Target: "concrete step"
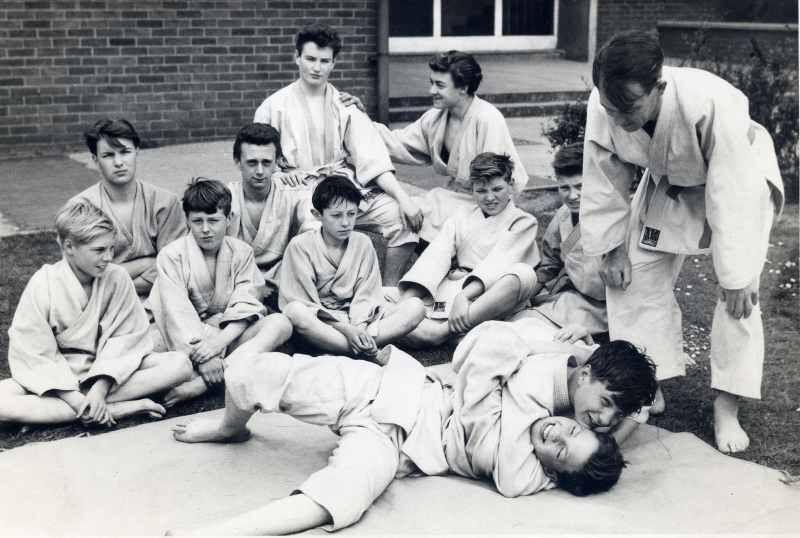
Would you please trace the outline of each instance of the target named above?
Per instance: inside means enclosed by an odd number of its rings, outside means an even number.
[[[506,118],[511,117],[531,117],[555,115],[567,104],[574,102],[574,100],[553,100],[555,101],[534,102],[526,101],[518,102],[496,103],[497,107]],[[414,121],[422,115],[431,106],[405,106],[407,107],[390,108],[390,122],[407,122]]]
[[[587,100],[589,95],[589,90],[584,91],[566,90],[564,91],[540,91],[530,92],[479,94],[481,98],[496,105],[508,103],[532,103],[543,102]],[[431,98],[428,94],[423,96],[401,97],[391,97],[389,100],[390,109],[410,107],[431,107]]]

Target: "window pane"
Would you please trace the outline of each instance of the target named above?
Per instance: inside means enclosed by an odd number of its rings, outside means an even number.
[[[503,0],[503,35],[554,35],[554,0]]]
[[[390,0],[390,16],[389,21],[391,37],[429,37],[433,35],[433,0]]]
[[[494,0],[473,0],[469,1],[459,0],[442,0],[442,36],[463,36],[494,35]]]

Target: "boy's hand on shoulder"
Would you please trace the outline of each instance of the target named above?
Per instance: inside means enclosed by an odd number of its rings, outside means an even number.
[[[207,385],[211,385],[221,383],[224,379],[224,361],[220,358],[214,358],[203,363],[198,366],[198,371]]]
[[[275,175],[283,185],[290,187],[296,187],[308,184],[311,178],[306,173],[299,171],[289,171],[291,172],[276,173]]]
[[[575,343],[581,341],[589,345],[593,344],[594,342],[588,329],[582,325],[576,324],[568,324],[557,331],[554,336],[555,341],[571,343]]]
[[[367,112],[364,105],[360,98],[346,92],[340,92],[340,102],[346,107],[351,105],[355,107],[362,112]]]

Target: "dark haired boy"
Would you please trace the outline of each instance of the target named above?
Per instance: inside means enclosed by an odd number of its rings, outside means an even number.
[[[336,88],[328,82],[341,47],[341,39],[334,29],[323,25],[315,24],[301,29],[296,38],[296,61],[299,71],[299,79],[271,95],[256,109],[254,121],[274,125],[280,133],[286,174],[278,174],[284,184],[311,189],[319,178],[329,174],[346,175],[361,191],[363,199],[359,206],[357,225],[361,227],[377,229],[387,242],[387,249],[384,279],[387,285],[396,285],[418,240],[417,232],[422,224],[421,212],[396,179],[393,165],[386,149],[369,118],[355,107],[344,105]]]
[[[605,282],[610,337],[628,339],[646,348],[658,366],[659,380],[685,375],[685,357],[682,346],[681,312],[672,290],[686,255],[711,254],[720,290],[711,328],[711,385],[718,391],[713,404],[716,445],[723,453],[746,450],[750,442],[738,419],[739,397],[760,398],[764,351],[763,329],[758,299],[760,274],[764,263],[773,216],[783,204],[783,185],[772,140],[766,130],[750,118],[748,100],[743,93],[720,78],[703,70],[663,66],[664,55],[655,33],[632,31],[615,35],[598,51],[593,66],[594,89],[588,103],[585,145],[584,187],[581,208],[582,242],[587,255],[602,256],[601,274]],[[631,202],[629,194],[637,166],[648,170]]]
[[[536,284],[536,275],[533,268],[539,261],[539,252],[536,242],[537,221],[533,216],[517,208],[512,200],[515,164],[509,156],[486,152],[472,159],[470,174],[473,204],[470,211],[454,215],[446,221],[441,231],[401,280],[398,287],[402,297],[418,297],[428,306],[428,315],[404,341],[415,347],[439,345],[451,338],[465,333],[480,323],[492,319],[504,319],[526,308]]]
[[[224,368],[239,357],[275,349],[291,336],[291,326],[283,314],[267,314],[256,288],[263,280],[255,262],[252,248],[244,242],[226,235],[231,207],[231,194],[220,181],[201,178],[193,181],[183,195],[183,207],[189,227],[190,233],[168,245],[159,254],[157,260],[158,277],[147,302],[164,347],[187,352],[196,370],[190,380],[172,389],[165,397],[166,406],[203,394],[209,386],[223,381]]]
[[[616,442],[607,434],[594,432],[571,419],[552,415],[574,404],[596,426],[615,423],[623,413],[637,409],[655,390],[654,366],[627,342],[607,344],[589,357],[584,366],[568,367],[570,353],[586,351],[569,344],[527,341],[507,323],[488,321],[469,333],[454,352],[452,379],[442,379],[434,369],[425,369],[411,357],[391,345],[384,350],[386,367],[335,357],[288,356],[275,353],[251,357],[228,372],[225,414],[221,420],[200,420],[173,428],[175,439],[185,442],[228,442],[246,437],[248,419],[256,412],[283,411],[310,423],[329,426],[342,437],[327,466],[309,477],[292,495],[196,531],[200,534],[287,534],[321,526],[335,531],[355,523],[396,477],[453,474],[491,481],[502,495],[515,498],[560,486],[575,495],[599,493],[614,487],[625,465]]]
[[[513,175],[515,192],[519,192],[528,183],[528,176],[520,159],[503,115],[495,106],[475,95],[483,77],[481,67],[472,55],[457,50],[435,55],[429,62],[430,80],[428,92],[432,98],[432,107],[413,123],[404,128],[393,130],[379,123],[375,124],[394,162],[413,165],[432,166],[435,173],[449,178],[444,187],[437,187],[427,192],[422,203],[424,219],[420,237],[426,241],[432,242],[448,218],[460,211],[469,211],[473,205],[470,175],[470,163],[476,155],[486,152],[509,155],[515,164]]]
[[[341,176],[329,176],[317,184],[312,197],[313,213],[321,222],[320,230],[307,232],[293,238],[286,249],[280,271],[279,306],[291,321],[296,333],[320,350],[359,357],[375,358],[379,347],[395,341],[415,328],[424,317],[424,308],[420,299],[410,298],[391,305],[384,300],[377,256],[370,238],[354,230],[361,194],[348,178]]]
[[[563,205],[557,210],[542,237],[542,259],[536,269],[537,281],[531,304],[534,310],[559,328],[555,338],[572,342],[608,331],[608,325],[605,301],[605,285],[600,276],[600,259],[585,255],[582,248],[580,219],[579,215],[583,177],[583,142],[576,142],[561,147],[556,153],[553,164],[559,195]]]
[[[140,137],[131,123],[124,119],[105,119],[96,122],[84,134],[85,141],[101,176],[101,181],[74,196],[72,200],[85,199],[105,212],[113,221],[117,230],[114,246],[114,263],[123,267],[131,277],[139,295],[146,297],[152,286],[156,275],[155,260],[157,253],[166,245],[186,233],[186,224],[176,195],[156,186],[136,180],[137,159],[140,143]]]
[[[281,260],[285,249],[292,237],[318,225],[312,214],[309,197],[302,191],[286,187],[279,182],[273,182],[273,175],[282,157],[280,134],[273,126],[260,123],[252,123],[242,127],[237,134],[233,147],[233,158],[241,174],[241,180],[228,183],[232,198],[230,221],[227,233],[249,244],[254,250],[255,261],[266,283],[265,295],[269,304],[277,301],[278,275]]]

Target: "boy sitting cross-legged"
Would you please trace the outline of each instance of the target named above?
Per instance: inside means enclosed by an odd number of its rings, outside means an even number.
[[[291,334],[291,326],[284,315],[268,314],[261,301],[256,287],[264,281],[255,263],[252,248],[244,242],[226,235],[231,207],[231,192],[219,181],[201,178],[193,181],[184,193],[183,208],[189,225],[190,233],[166,246],[157,257],[158,276],[147,303],[164,346],[169,349],[187,351],[197,370],[190,380],[170,391],[164,399],[167,406],[204,393],[210,385],[222,382],[226,362],[235,361],[238,356],[273,350],[287,340]]]
[[[424,307],[419,299],[411,298],[392,305],[385,301],[377,255],[369,238],[363,234],[353,231],[362,194],[346,177],[333,175],[328,177],[317,185],[312,196],[313,213],[321,222],[321,229],[306,232],[292,239],[285,251],[280,271],[279,306],[290,320],[297,334],[321,350],[360,357],[373,358],[377,356],[378,347],[395,341],[415,328],[424,316]]]
[[[153,345],[148,333],[148,321],[131,279],[124,268],[112,263],[116,229],[110,218],[93,204],[83,200],[70,201],[58,212],[55,222],[63,258],[55,264],[45,264],[31,278],[21,296],[9,332],[8,358],[12,379],[0,380],[0,421],[34,424],[64,423],[80,419],[85,423],[112,425],[120,418],[136,414],[147,414],[155,418],[163,417],[166,409],[145,396],[165,390],[187,380],[191,374],[191,365],[185,353],[151,353]]]
[[[175,439],[185,442],[229,442],[247,438],[247,422],[255,412],[286,412],[303,421],[331,427],[341,438],[326,467],[310,476],[293,494],[251,511],[194,531],[197,535],[286,534],[321,526],[333,531],[355,523],[394,479],[414,474],[437,475],[452,473],[471,478],[491,480],[499,493],[512,498],[558,487],[580,496],[607,491],[617,482],[624,464],[616,441],[609,434],[594,432],[571,418],[554,416],[556,412],[574,407],[577,416],[596,426],[611,425],[652,398],[656,386],[653,363],[627,342],[612,342],[595,351],[581,367],[572,368],[569,363],[572,352],[582,355],[587,349],[565,343],[533,339],[514,332],[509,323],[491,321],[469,332],[453,354],[453,371],[422,367],[416,360],[391,345],[381,351],[383,367],[342,357],[315,357],[269,353],[247,357],[226,371],[226,407],[223,419],[200,420],[173,428]],[[625,368],[608,367],[620,359]]]

